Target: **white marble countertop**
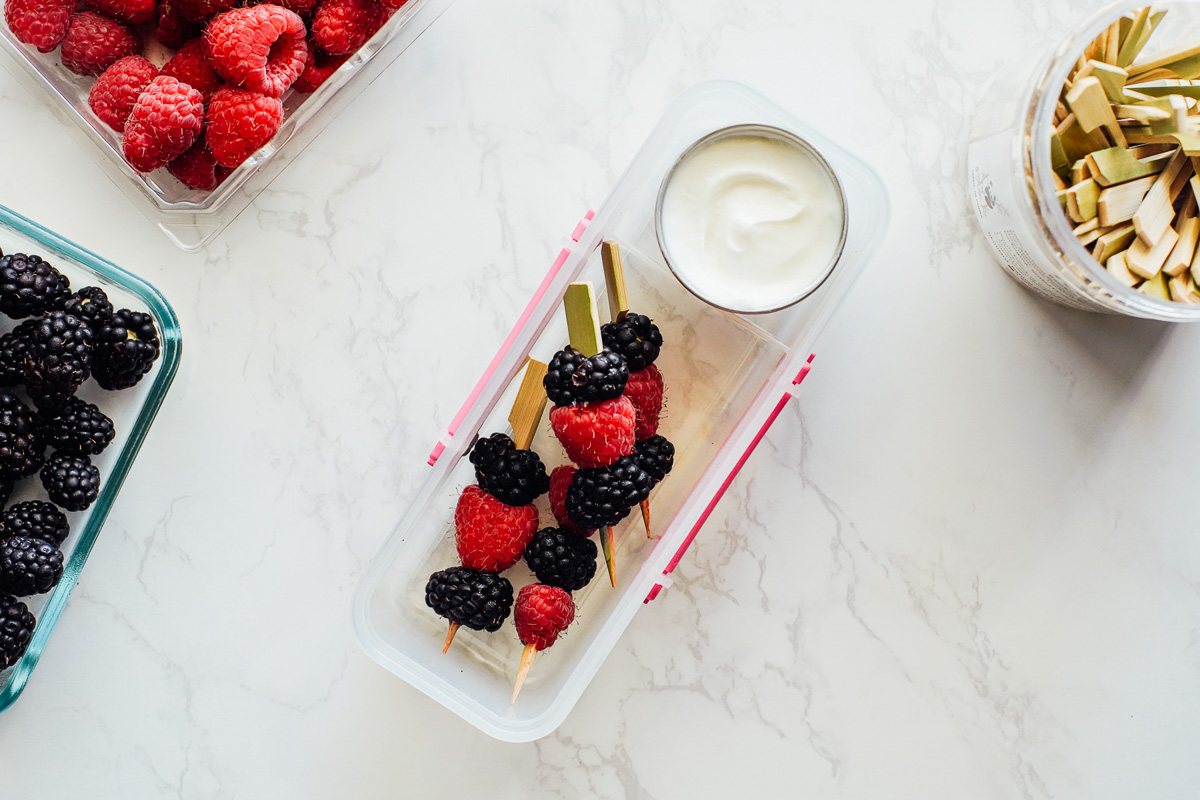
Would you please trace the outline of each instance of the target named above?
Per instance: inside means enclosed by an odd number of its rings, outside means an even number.
[[[1093,5],[1083,0],[818,3],[673,0],[613,3],[462,0],[345,112],[203,256],[180,255],[13,80],[0,74],[0,201],[155,282],[180,313],[185,339],[183,368],[27,692],[0,720],[0,794],[7,798],[299,798],[490,797],[722,798],[749,794],[830,798],[1192,798],[1200,779],[1200,542],[1196,512],[1200,327],[1169,327],[1067,311],[1028,295],[990,262],[964,200],[965,131],[982,81],[1029,42],[1074,23]],[[876,260],[828,329],[805,392],[782,416],[680,566],[674,586],[640,614],[559,733],[529,746],[495,743],[370,661],[354,642],[348,604],[358,577],[412,496],[437,430],[457,408],[580,214],[603,198],[668,102],[686,87],[713,76],[741,80],[836,137],[879,169],[893,197],[893,225]]]

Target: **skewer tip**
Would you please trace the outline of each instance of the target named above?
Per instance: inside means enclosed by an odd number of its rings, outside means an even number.
[[[521,658],[518,672],[515,683],[511,704],[515,703],[538,651],[533,643],[525,646]]]
[[[611,586],[616,588],[616,579],[615,558],[612,539],[613,535],[613,531],[611,527],[603,527],[600,532],[600,536],[605,560],[609,574]]]
[[[450,622],[448,633],[444,642],[442,653],[445,654],[451,645],[458,630],[462,626],[458,623]]]

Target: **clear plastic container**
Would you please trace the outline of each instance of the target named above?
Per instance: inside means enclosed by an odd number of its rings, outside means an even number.
[[[385,26],[316,91],[307,96],[290,90],[284,96],[285,121],[275,137],[235,170],[217,189],[207,192],[186,188],[163,169],[144,175],[131,168],[122,155],[121,136],[97,118],[86,102],[94,78],[75,75],[61,65],[58,50],[46,55],[17,41],[7,26],[0,21],[0,54],[7,69],[36,96],[45,96],[49,108],[107,175],[168,238],[185,251],[200,250],[230,224],[263,189],[368,85],[405,50],[452,4],[454,0],[411,0],[392,17]]]
[[[0,713],[13,704],[22,692],[40,659],[91,550],[176,373],[181,353],[181,335],[175,314],[159,292],[144,281],[5,208],[0,205],[0,247],[5,253],[22,252],[41,255],[69,277],[73,289],[91,285],[103,288],[116,308],[128,308],[152,315],[160,336],[161,354],[151,370],[134,388],[115,392],[105,391],[89,379],[78,393],[80,397],[99,406],[114,422],[116,434],[113,442],[93,462],[101,472],[101,485],[98,499],[84,512],[67,513],[72,533],[63,545],[66,570],[51,593],[23,599],[38,620],[29,648],[17,664],[0,673]],[[36,476],[21,481],[10,503],[28,499],[46,499],[39,480]],[[5,318],[4,331],[17,324]]]
[[[563,721],[635,613],[671,583],[671,572],[731,481],[807,373],[813,342],[885,233],[889,209],[883,186],[870,168],[803,123],[740,84],[717,82],[693,87],[670,108],[599,211],[582,220],[476,388],[433,447],[429,477],[362,579],[354,603],[354,623],[363,648],[376,660],[493,737],[509,741],[530,741],[549,734]],[[604,283],[599,244],[612,239],[621,245],[631,308],[654,317],[667,342],[657,363],[665,376],[667,405],[660,431],[677,445],[676,468],[650,497],[656,539],[648,539],[637,512],[615,529],[619,586],[610,588],[601,569],[592,584],[576,594],[577,620],[554,647],[540,654],[516,704],[509,704],[521,647],[511,623],[492,635],[461,629],[449,653],[441,654],[446,623],[424,606],[424,586],[430,573],[457,564],[452,517],[459,492],[474,480],[466,455],[477,434],[509,430],[507,418],[527,356],[547,361],[567,339],[562,299],[567,284],[590,279],[600,292]],[[843,257],[828,280],[805,301],[779,312],[744,317],[709,306],[689,292],[669,271],[656,242],[654,211],[660,183],[678,156],[695,141],[717,129],[748,122],[777,126],[805,138],[827,158],[845,188],[849,225]],[[551,467],[566,461],[545,418],[532,446]],[[517,588],[534,580],[522,563],[506,574]],[[538,503],[544,525],[553,519],[543,497]]]
[[[1147,296],[1120,283],[1076,240],[1071,223],[1057,201],[1051,166],[1050,135],[1056,102],[1071,69],[1090,42],[1123,14],[1145,7],[1145,2],[1120,2],[1097,13],[1048,52],[1030,51],[999,72],[982,93],[981,107],[973,122],[968,153],[968,177],[972,206],[996,261],[1016,280],[1050,300],[1074,308],[1176,322],[1200,320],[1200,305],[1188,305]],[[1153,3],[1153,9],[1169,11],[1142,54],[1200,39],[1200,2]]]

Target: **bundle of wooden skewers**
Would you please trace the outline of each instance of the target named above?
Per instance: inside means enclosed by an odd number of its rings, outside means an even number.
[[[1051,144],[1052,163],[1060,204],[1073,225],[1076,238],[1120,282],[1147,295],[1181,303],[1200,304],[1200,260],[1197,246],[1200,232],[1200,40],[1156,53],[1142,52],[1167,13],[1146,7],[1111,24],[1080,56],[1063,87],[1055,113]]]

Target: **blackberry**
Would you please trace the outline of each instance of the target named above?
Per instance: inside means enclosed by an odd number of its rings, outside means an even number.
[[[38,428],[38,423],[35,413],[14,394],[0,391],[0,477],[7,481],[30,475],[38,471],[44,460],[44,447]]]
[[[477,482],[482,489],[506,504],[512,506],[525,506],[549,490],[549,478],[545,467],[539,456],[531,450],[517,450],[511,438],[503,433],[495,433],[489,437],[477,440],[469,456],[470,462],[474,465]]]
[[[49,416],[43,419],[41,434],[43,442],[55,451],[99,455],[113,440],[115,433],[113,421],[95,405],[76,397],[70,397],[57,415]]]
[[[41,472],[41,481],[51,501],[67,511],[80,511],[89,507],[95,500],[98,495],[100,478],[99,471],[91,462],[88,456],[62,453],[55,453],[47,461]]]
[[[514,597],[512,584],[502,576],[477,571],[462,567],[454,567],[431,574],[426,586],[426,604],[438,614],[451,622],[476,630],[497,631],[510,614]]]
[[[27,649],[36,625],[36,620],[24,603],[7,594],[0,594],[0,671],[15,665]]]
[[[32,332],[26,371],[26,385],[32,398],[41,410],[60,408],[91,374],[93,331],[86,321],[64,311],[55,311],[44,315]]]
[[[40,315],[53,310],[61,309],[70,292],[69,280],[50,264],[38,256],[17,253],[0,256],[0,311],[14,319]]]
[[[17,597],[46,593],[56,585],[63,573],[64,559],[62,552],[48,541],[21,536],[11,536],[0,542],[0,592],[13,594]]]
[[[597,546],[590,538],[551,527],[538,532],[524,551],[524,559],[540,583],[560,588],[570,592],[584,588],[593,578],[597,569]]]
[[[150,370],[160,351],[158,334],[152,318],[148,314],[122,309],[113,313],[96,331],[93,365],[94,377],[101,387],[108,390],[117,390],[129,388],[137,384]]]
[[[70,530],[66,515],[52,503],[40,501],[26,501],[14,505],[7,509],[0,520],[0,537],[19,536],[44,540],[60,547],[69,535]]]
[[[555,354],[549,365],[548,370],[543,382],[549,398],[556,406],[601,402],[618,397],[623,393],[629,378],[629,370],[622,355],[608,349],[587,359],[578,350],[568,347]]]
[[[634,372],[646,368],[658,358],[663,342],[663,338],[659,329],[647,316],[630,313],[622,321],[606,323],[600,328],[604,346],[622,355],[626,361],[629,371]]]
[[[642,469],[650,475],[654,484],[662,481],[673,468],[675,448],[671,442],[661,435],[656,435],[636,443],[632,457]]]
[[[31,344],[32,331],[39,325],[38,320],[26,320],[12,330],[0,337],[0,386],[10,387],[22,384],[25,380],[26,367]]]
[[[568,515],[572,522],[583,530],[592,530],[615,525],[627,516],[632,508],[648,498],[653,482],[651,476],[639,466],[631,456],[624,456],[608,467],[582,469],[577,472],[567,492],[565,503]]]
[[[93,331],[97,330],[103,322],[107,321],[114,313],[114,309],[105,292],[99,287],[90,286],[79,290],[68,297],[64,304],[63,310],[85,321],[92,327]]]

